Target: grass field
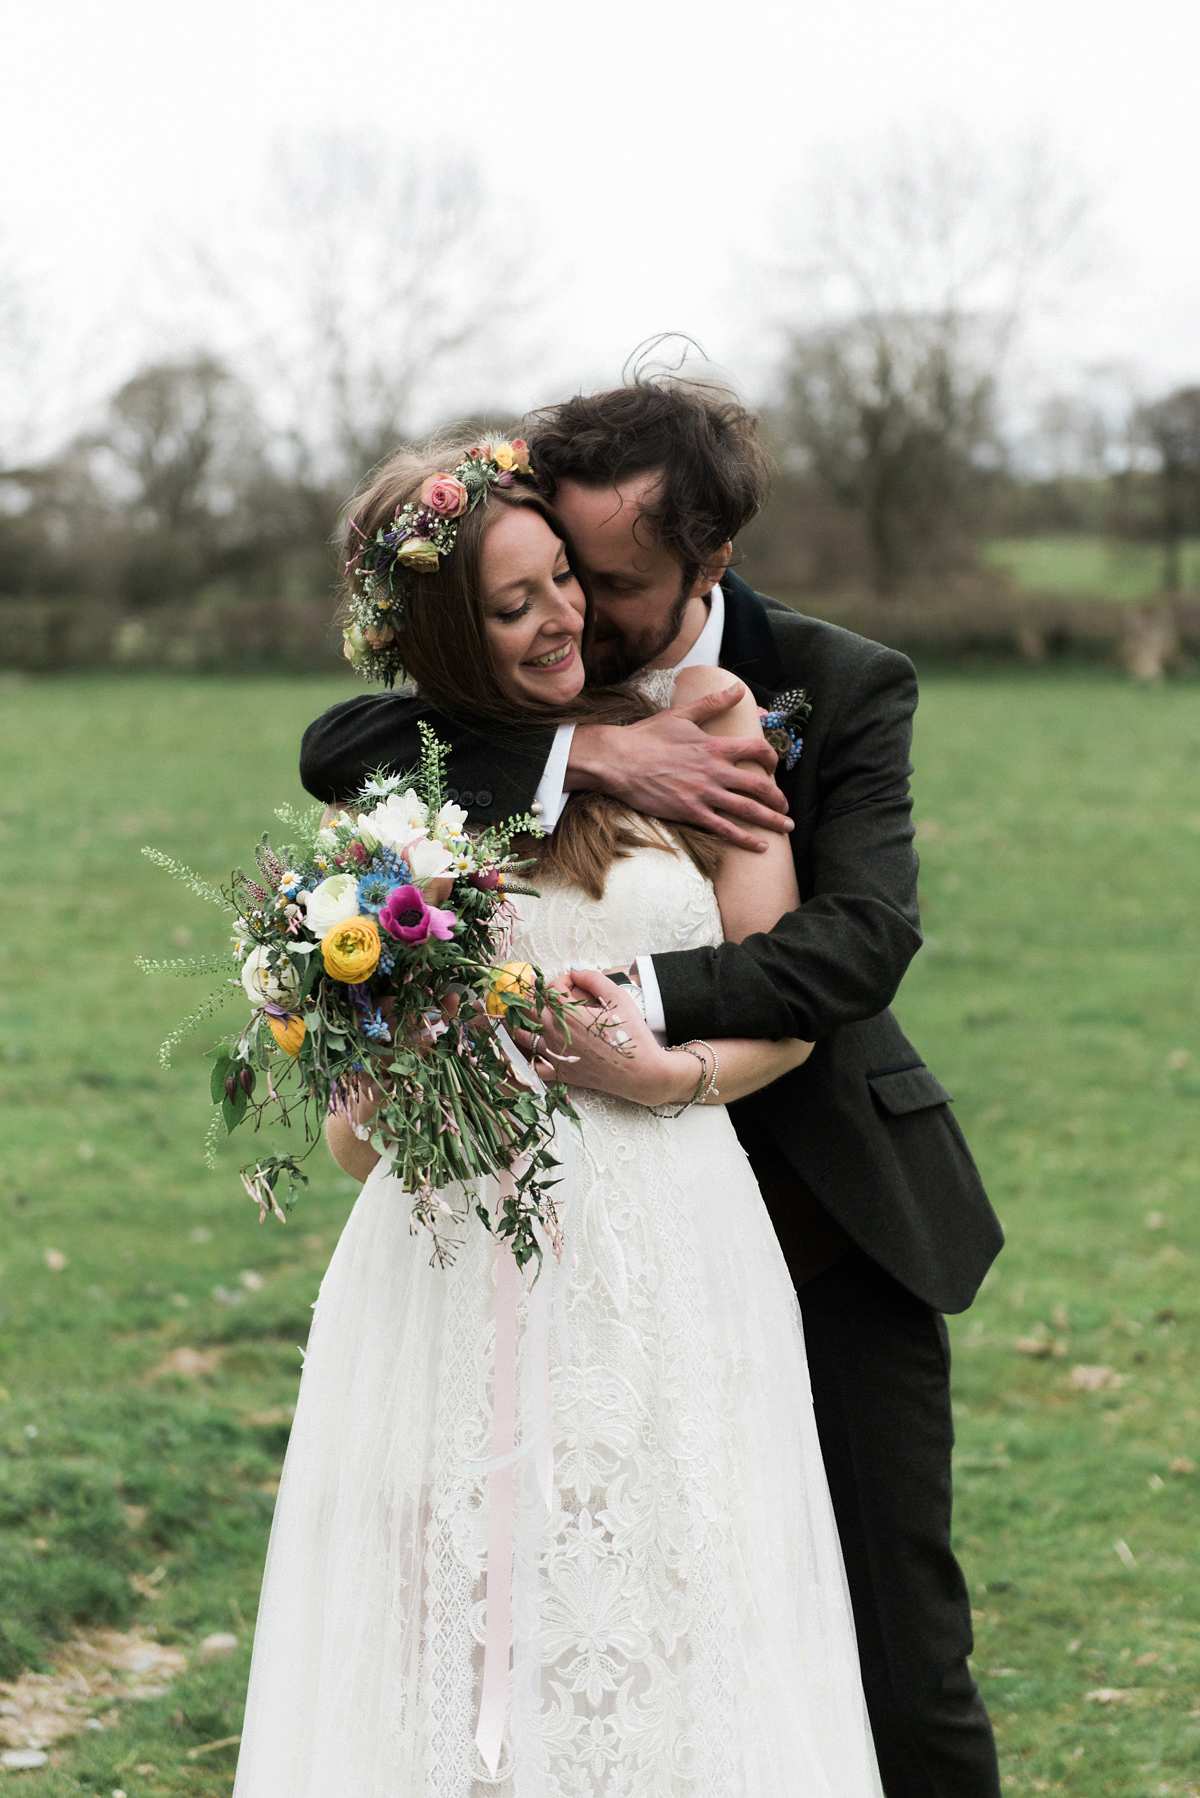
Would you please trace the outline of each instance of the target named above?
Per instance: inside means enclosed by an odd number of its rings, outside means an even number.
[[[984,545],[983,555],[986,562],[1009,573],[1018,589],[1029,593],[1109,599],[1119,603],[1136,603],[1159,596],[1163,585],[1163,552],[1156,543],[1126,542],[1104,536],[1059,534],[1054,536],[996,539]],[[1190,539],[1183,545],[1182,578],[1184,591],[1200,592],[1200,539]]]
[[[1200,1792],[1200,1584],[1197,1579],[1200,1109],[1200,688],[1183,684],[1145,691],[1104,676],[927,680],[915,751],[927,945],[900,994],[900,1018],[952,1091],[1009,1233],[1009,1245],[973,1310],[953,1323],[959,1427],[957,1531],[977,1610],[977,1670],[998,1726],[1007,1792],[1122,1798]],[[62,1742],[43,1769],[11,1775],[32,1798],[229,1794],[239,1723],[260,1568],[311,1303],[353,1192],[326,1162],[287,1227],[260,1227],[236,1180],[236,1143],[215,1176],[202,1165],[208,1031],[163,1072],[156,1045],[193,997],[191,984],[138,975],[132,960],[222,947],[221,920],[139,857],[149,841],[221,880],[270,821],[274,804],[300,798],[293,765],[299,729],[344,683],[78,677],[7,685],[0,692],[0,742],[7,772],[0,828],[10,905],[1,935],[0,1380],[0,1680],[62,1655],[62,1638],[114,1629],[181,1650],[188,1663],[162,1696],[92,1706],[104,1725]],[[201,1661],[200,1643],[218,1631],[238,1637],[233,1657]]]

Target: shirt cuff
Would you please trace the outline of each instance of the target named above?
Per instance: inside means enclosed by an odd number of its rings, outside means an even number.
[[[660,1045],[666,1046],[666,1020],[659,986],[651,957],[647,955],[639,955],[634,959],[642,989],[646,1022]]]
[[[565,806],[567,796],[564,787],[571,746],[576,725],[565,724],[558,727],[535,797],[532,809],[547,834],[553,831]]]

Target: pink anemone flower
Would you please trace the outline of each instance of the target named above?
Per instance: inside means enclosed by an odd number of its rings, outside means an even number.
[[[431,935],[440,940],[449,940],[457,917],[453,911],[429,905],[420,889],[410,884],[396,887],[389,894],[379,914],[379,926],[391,936],[402,942],[413,945],[425,942]]]

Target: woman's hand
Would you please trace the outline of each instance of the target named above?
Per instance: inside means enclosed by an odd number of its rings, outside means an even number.
[[[561,1079],[572,1087],[596,1090],[649,1107],[691,1099],[699,1077],[695,1059],[666,1050],[657,1043],[626,987],[619,986],[598,970],[574,969],[548,983],[577,1004],[563,1029],[548,1010],[543,1012],[540,1032],[514,1031],[514,1038],[544,1080]]]

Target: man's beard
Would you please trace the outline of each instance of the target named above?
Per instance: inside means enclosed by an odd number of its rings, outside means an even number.
[[[674,607],[659,631],[645,631],[636,637],[615,636],[602,642],[593,639],[585,664],[588,685],[606,686],[621,683],[663,654],[680,632],[690,599],[690,583],[682,587]]]

